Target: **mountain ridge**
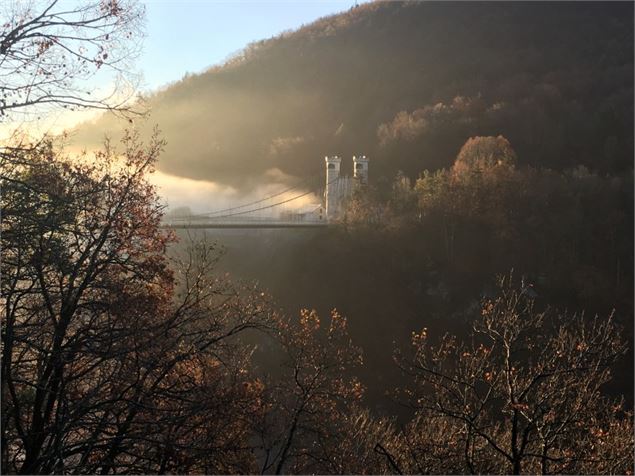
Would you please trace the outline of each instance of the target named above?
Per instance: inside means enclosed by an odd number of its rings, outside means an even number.
[[[621,172],[632,168],[633,134],[633,4],[617,2],[551,3],[375,2],[324,18],[274,38],[250,44],[234,58],[200,74],[190,75],[149,97],[152,112],[147,123],[139,126],[146,131],[157,122],[169,143],[158,168],[174,175],[217,181],[239,186],[274,168],[301,179],[320,170],[323,155],[337,154],[349,159],[360,152],[373,158],[371,178],[391,178],[399,169],[414,177],[423,170],[449,166],[463,143],[473,135],[505,135],[518,153],[520,163],[559,169],[582,165],[604,172]],[[112,118],[103,118],[91,127],[80,127],[74,140],[86,144],[96,144],[104,133],[121,127]]]

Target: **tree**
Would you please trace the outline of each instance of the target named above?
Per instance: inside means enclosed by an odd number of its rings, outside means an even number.
[[[401,170],[396,175],[392,183],[392,191],[389,204],[390,210],[393,216],[402,216],[413,215],[416,210],[416,194],[414,193],[410,178],[405,175]]]
[[[453,172],[459,175],[469,173],[485,172],[497,168],[513,168],[516,160],[516,155],[509,142],[505,137],[500,135],[496,137],[492,136],[482,137],[481,136],[471,137],[462,147],[452,168]]]
[[[56,108],[75,109],[93,108],[115,110],[125,110],[135,89],[136,76],[132,74],[132,60],[139,49],[141,36],[141,24],[144,13],[143,7],[134,0],[96,0],[69,6],[56,0],[36,2],[11,2],[3,7],[3,18],[0,27],[0,90],[0,120],[37,117]],[[115,82],[111,91],[96,92],[94,86],[88,87],[84,81],[100,77]]]
[[[165,250],[174,237],[159,226],[163,208],[147,179],[164,144],[156,136],[147,147],[133,133],[125,135],[120,153],[109,144],[91,160],[65,160],[52,144],[25,150],[22,164],[7,170],[2,199],[2,291],[4,310],[2,325],[2,463],[3,472],[40,473],[152,473],[175,468],[207,472],[250,472],[251,450],[244,445],[250,415],[258,410],[259,387],[246,370],[249,349],[235,341],[245,330],[269,328],[269,315],[264,298],[249,290],[237,290],[211,274],[215,259],[214,250],[204,243],[191,248],[184,258],[169,260]]]
[[[612,401],[603,395],[602,386],[610,380],[610,369],[626,348],[612,317],[588,319],[583,315],[569,316],[551,311],[538,312],[523,290],[514,289],[510,278],[500,279],[500,297],[484,301],[480,316],[475,320],[471,337],[464,343],[446,334],[437,347],[429,344],[426,329],[412,335],[412,354],[406,356],[399,354],[397,359],[402,369],[412,376],[415,385],[406,391],[420,419],[408,433],[417,437],[434,419],[442,421],[447,430],[442,433],[428,432],[433,444],[444,445],[451,453],[447,461],[459,462],[449,471],[479,473],[623,473],[632,471],[633,454],[632,414],[624,410],[621,401]]]
[[[404,474],[399,461],[394,458],[404,452],[403,440],[396,428],[394,418],[380,417],[375,417],[370,411],[359,406],[354,406],[346,412],[331,439],[333,443],[329,455],[328,464],[323,466],[322,472],[328,472],[334,474]]]
[[[421,175],[415,185],[421,217],[430,221],[441,225],[442,231],[442,241],[444,245],[444,254],[449,263],[454,262],[455,250],[455,242],[457,223],[457,217],[460,212],[463,195],[459,194],[460,190],[456,190],[455,182],[450,179],[450,175],[444,169],[433,173],[426,170]]]
[[[359,402],[363,392],[362,384],[349,373],[362,363],[361,351],[352,345],[344,317],[333,310],[328,327],[322,327],[318,314],[314,311],[302,310],[299,321],[283,320],[279,322],[276,334],[282,353],[282,374],[270,384],[264,400],[268,410],[263,416],[261,426],[262,447],[264,454],[262,468],[263,473],[272,472],[276,474],[318,472],[339,473],[343,470],[337,464],[339,434],[352,406]]]

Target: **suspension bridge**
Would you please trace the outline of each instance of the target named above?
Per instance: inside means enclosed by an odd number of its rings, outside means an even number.
[[[340,176],[340,157],[325,157],[326,179],[323,183],[324,175],[315,175],[281,191],[235,206],[194,214],[165,217],[162,226],[167,228],[182,229],[216,229],[297,228],[316,228],[329,226],[340,214],[343,202],[351,193],[354,186],[367,183],[368,161],[365,156],[353,157],[354,169],[353,179],[347,176]]]

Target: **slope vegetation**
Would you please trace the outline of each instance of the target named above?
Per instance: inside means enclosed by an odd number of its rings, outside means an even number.
[[[517,152],[521,163],[564,169],[581,164],[598,171],[620,172],[632,168],[633,144],[633,3],[626,2],[576,3],[519,2],[467,3],[451,2],[377,2],[319,20],[296,31],[250,45],[224,65],[186,77],[148,98],[153,113],[145,128],[157,122],[170,143],[159,167],[169,173],[237,185],[274,168],[296,177],[306,177],[321,171],[323,155],[338,153],[346,158],[361,153],[372,156],[374,177],[393,177],[398,169],[413,177],[424,169],[434,169],[451,164],[462,144],[472,135],[505,135]],[[121,127],[107,116],[94,125],[82,127],[75,139],[88,145],[101,139],[103,132]]]

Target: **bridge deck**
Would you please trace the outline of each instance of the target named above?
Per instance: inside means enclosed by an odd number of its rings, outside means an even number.
[[[246,220],[244,221],[237,221],[233,222],[229,221],[190,222],[179,221],[171,222],[164,222],[161,226],[162,228],[183,229],[269,229],[292,228],[320,228],[328,226],[328,221],[288,221]]]

